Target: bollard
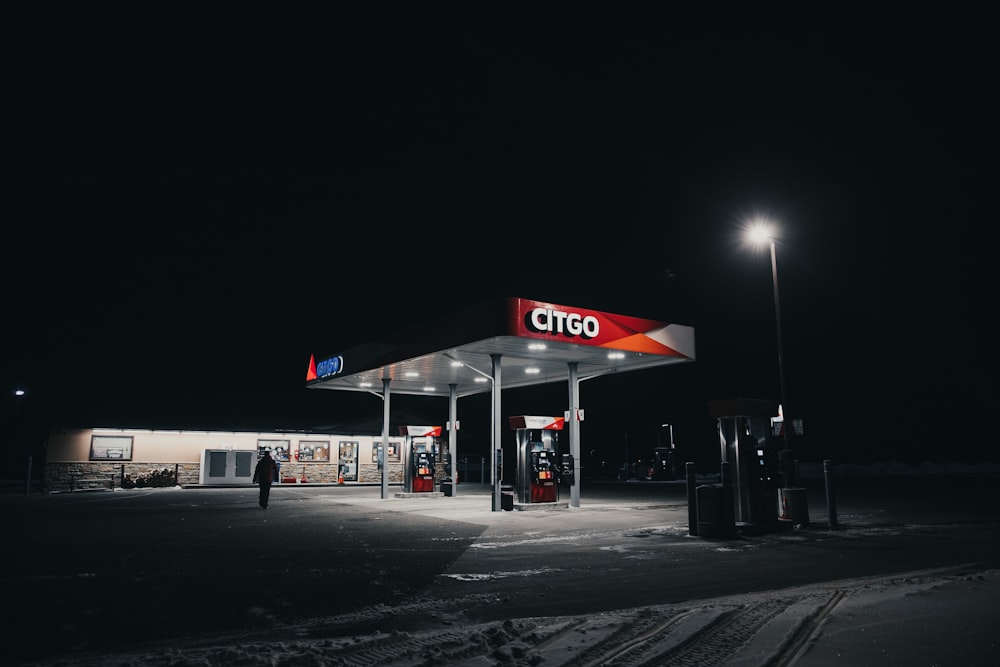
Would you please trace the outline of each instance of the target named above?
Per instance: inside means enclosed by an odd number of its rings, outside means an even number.
[[[833,479],[832,464],[832,460],[823,460],[823,469],[826,492],[826,499],[829,519],[829,526],[832,528],[837,526],[836,496]]]
[[[27,472],[26,479],[25,494],[29,494],[30,492],[31,479],[32,469],[32,457],[28,456],[27,459]]]
[[[696,481],[695,468],[695,463],[686,461],[685,465],[687,496],[689,531],[689,535],[694,536],[698,536],[697,521]]]
[[[736,537],[735,511],[734,505],[733,486],[731,471],[731,464],[725,460],[720,463],[720,478],[722,489],[722,528],[723,536],[727,538],[732,538]]]

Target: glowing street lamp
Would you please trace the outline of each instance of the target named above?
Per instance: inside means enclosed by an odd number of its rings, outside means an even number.
[[[15,417],[16,425],[19,425],[20,419],[20,405],[22,398],[25,394],[25,390],[18,388],[13,391],[15,407]]]
[[[661,424],[657,434],[658,445],[659,445],[660,435],[662,433],[662,429],[669,427],[669,432],[670,436],[669,441],[669,447],[671,450],[674,449],[673,428],[671,423],[664,423],[666,424]]]
[[[13,392],[15,407],[15,414],[13,440],[13,444],[16,449],[21,444],[24,430],[21,423],[21,402],[26,393],[24,389],[20,388],[16,388]],[[31,477],[31,456],[27,456],[27,473],[25,479],[25,494],[30,493]]]
[[[751,243],[759,247],[768,244],[770,249],[771,266],[777,333],[777,343],[781,410],[783,419],[782,424],[783,437],[786,449],[790,449],[789,440],[789,424],[785,423],[785,417],[787,411],[785,376],[783,366],[783,350],[779,292],[776,259],[775,234],[773,227],[768,221],[759,218],[752,221],[747,231],[747,236]]]

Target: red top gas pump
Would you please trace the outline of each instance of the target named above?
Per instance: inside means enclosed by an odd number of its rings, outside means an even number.
[[[510,427],[514,429],[517,442],[517,473],[516,486],[520,500],[524,503],[555,502],[557,497],[559,463],[557,458],[558,444],[558,431],[562,430],[564,423],[564,417],[530,416],[515,416],[509,418]]]
[[[434,474],[436,461],[437,439],[441,435],[443,428],[439,426],[400,426],[400,433],[405,436],[404,445],[406,451],[406,466],[404,478],[404,490],[413,493],[432,492],[434,488]]]

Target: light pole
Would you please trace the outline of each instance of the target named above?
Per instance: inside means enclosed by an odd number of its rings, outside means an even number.
[[[765,220],[757,219],[752,222],[748,230],[748,236],[752,243],[758,246],[769,244],[776,321],[780,400],[780,404],[782,411],[782,430],[786,452],[790,456],[789,428],[785,418],[788,413],[788,408],[786,400],[786,387],[783,363],[783,349],[779,291],[776,260],[775,236],[771,225]]]
[[[25,394],[25,390],[18,388],[14,390],[15,410],[14,439],[14,449],[17,450],[22,440],[21,414],[20,416],[21,408],[20,403]],[[30,492],[32,460],[30,454],[27,458],[27,467],[25,487],[25,495]]]
[[[21,434],[21,402],[26,391],[20,388],[16,388],[13,393],[14,397],[15,411],[13,430],[13,444],[15,448],[19,445]]]
[[[661,424],[660,429],[661,433],[664,427],[669,427],[669,432],[670,436],[669,441],[669,447],[672,451],[674,448],[673,431],[672,424],[668,423],[664,423],[666,424]]]
[[[630,464],[628,450],[628,436],[627,431],[624,434],[625,456],[624,469],[625,467],[624,477],[624,481],[628,481],[629,477],[630,469]]]
[[[659,476],[661,472],[669,479],[674,479],[676,476],[675,453],[675,449],[672,423],[665,423],[660,425],[657,436],[658,451],[656,464],[656,474]],[[663,454],[660,439],[663,428],[669,428],[669,444],[666,454]]]

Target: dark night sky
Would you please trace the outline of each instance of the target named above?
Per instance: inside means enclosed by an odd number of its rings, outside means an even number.
[[[492,296],[519,296],[689,324],[697,329],[695,364],[601,379],[581,386],[584,447],[653,442],[656,424],[674,422],[676,440],[698,456],[716,455],[706,401],[740,396],[778,398],[774,305],[768,257],[741,246],[741,224],[758,213],[781,224],[778,261],[789,405],[806,420],[805,460],[997,460],[986,431],[996,405],[994,205],[997,171],[997,58],[985,16],[968,13],[931,14],[718,8],[703,16],[578,3],[481,6],[325,3],[323,11],[272,6],[34,6],[4,13],[3,277],[6,308],[1,367],[9,450],[11,424],[255,429],[311,428],[381,413],[376,397],[304,389],[307,360]],[[562,385],[505,396],[511,414],[562,414],[567,390]],[[460,447],[485,447],[489,434],[472,432],[485,403],[467,398]],[[396,398],[441,422],[447,405]],[[17,407],[14,386],[29,391]]]

